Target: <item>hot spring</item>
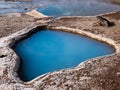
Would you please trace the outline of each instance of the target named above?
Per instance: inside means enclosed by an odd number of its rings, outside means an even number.
[[[21,41],[17,43],[14,49],[16,53],[20,56],[21,60],[20,68],[19,73],[20,76],[23,81],[29,81],[39,76],[40,75],[58,70],[75,67],[76,66],[82,62],[88,59],[94,58],[100,56],[111,54],[115,52],[115,51],[112,47],[107,44],[100,42],[97,41],[80,35],[66,32],[61,31],[49,30],[42,30],[35,33],[28,38]]]

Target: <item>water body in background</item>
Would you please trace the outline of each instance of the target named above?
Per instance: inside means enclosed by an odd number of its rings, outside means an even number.
[[[60,16],[75,15],[79,15],[84,16],[89,15],[93,15],[109,12],[113,11],[117,11],[120,10],[120,6],[116,4],[112,4],[111,0],[16,0],[16,2],[12,2],[8,1],[9,2],[4,2],[4,0],[1,0],[0,3],[0,14],[10,13],[17,12],[27,12],[32,10],[36,8],[40,8],[36,10],[41,11],[45,14],[55,16]],[[44,5],[46,6],[42,8],[42,11],[40,7],[43,5]],[[50,9],[54,9],[52,10],[54,11],[50,10]],[[48,11],[52,11],[51,13]],[[60,14],[58,13],[59,11],[60,13]],[[47,8],[51,8],[49,9]]]
[[[45,0],[40,2],[44,5],[46,6],[44,6],[39,8],[36,10],[46,15],[51,16],[59,17],[60,16],[91,16],[101,14],[107,13],[111,12],[118,11],[120,10],[120,6],[118,5],[106,2],[101,2],[98,0],[99,1],[93,0]]]
[[[108,55],[109,54],[114,53],[115,50],[111,47],[108,45],[83,36],[65,32],[60,31],[42,30],[44,31],[40,31],[34,34],[28,38],[18,43],[14,49],[16,53],[20,56],[21,60],[20,73],[19,73],[24,81],[29,81],[35,78],[40,75],[50,72],[67,68],[75,67],[76,66],[80,63],[88,59],[104,55]]]

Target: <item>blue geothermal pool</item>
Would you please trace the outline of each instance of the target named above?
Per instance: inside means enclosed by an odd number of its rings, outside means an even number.
[[[62,16],[91,16],[101,14],[107,13],[111,12],[118,11],[120,10],[120,6],[118,5],[106,2],[101,2],[98,0],[50,0],[49,2],[45,2],[49,0],[45,0],[44,2],[43,0],[43,5],[46,5],[44,6],[39,8],[36,10],[46,15],[51,16],[57,17]]]
[[[16,53],[20,56],[21,60],[20,70],[20,74],[23,80],[25,81],[29,81],[35,78],[40,75],[50,72],[67,68],[75,67],[76,66],[80,63],[88,59],[104,55],[106,55],[114,53],[115,51],[112,47],[104,43],[102,43],[92,39],[80,35],[64,32],[60,31],[48,30],[43,30],[34,34],[28,38],[24,40],[19,42],[15,47],[14,49]]]

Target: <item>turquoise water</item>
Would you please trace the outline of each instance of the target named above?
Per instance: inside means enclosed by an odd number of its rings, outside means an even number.
[[[42,30],[44,31],[40,31],[34,34],[30,37],[18,43],[14,49],[21,59],[20,74],[23,80],[25,81],[29,81],[35,78],[40,75],[50,72],[67,68],[75,67],[76,66],[87,59],[93,58],[99,56],[110,54],[114,52],[114,49],[108,45],[104,43],[102,43],[86,37],[70,33],[60,31]]]
[[[98,1],[94,0],[51,0],[50,2],[42,1],[46,3],[45,6],[39,8],[36,10],[46,15],[51,16],[59,17],[60,16],[91,16],[101,14],[112,12],[120,10],[120,6],[118,5],[113,4],[104,2],[99,2],[99,0]]]

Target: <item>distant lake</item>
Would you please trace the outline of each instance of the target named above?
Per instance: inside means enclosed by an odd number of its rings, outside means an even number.
[[[38,11],[46,15],[51,16],[59,17],[60,16],[91,16],[101,14],[107,13],[111,12],[118,11],[120,10],[120,6],[118,5],[109,3],[101,2],[94,0],[44,0],[40,2],[43,3],[44,6],[37,9],[37,11]]]
[[[76,15],[85,16],[95,15],[105,13],[116,11],[120,10],[120,6],[116,4],[111,4],[110,1],[112,0],[31,0],[27,2],[9,2],[11,1],[6,2],[0,1],[0,14],[10,13],[17,12],[27,12],[32,10],[36,8],[38,8],[37,10],[47,15],[51,16],[51,15],[56,17],[63,16],[67,16],[71,15],[71,16],[75,15],[76,17]],[[39,6],[43,5],[46,7],[41,7]],[[99,2],[102,1],[104,2]],[[20,0],[16,0],[18,1]],[[108,2],[105,2],[106,1]]]
[[[21,58],[20,71],[19,76],[20,74],[23,81],[29,81],[35,78],[40,75],[50,72],[67,68],[75,67],[76,66],[82,62],[88,59],[89,59],[100,56],[111,54],[115,52],[115,51],[112,47],[107,44],[100,42],[97,41],[80,35],[69,33],[60,31],[42,30],[44,31],[40,31],[34,34],[28,38],[19,42],[14,49],[15,51],[20,57]]]

